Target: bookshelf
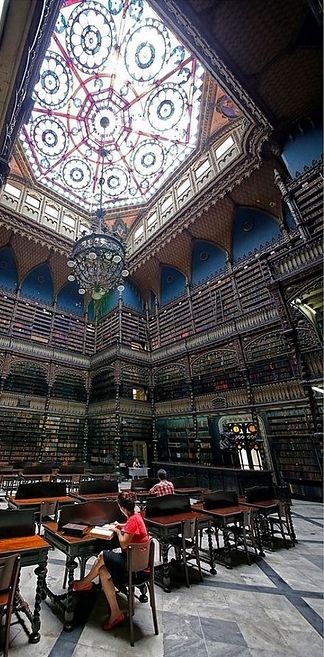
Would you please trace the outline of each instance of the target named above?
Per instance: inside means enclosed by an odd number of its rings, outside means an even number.
[[[13,314],[15,302],[14,297],[9,295],[2,291],[0,291],[0,335],[9,335],[10,326]]]
[[[251,384],[258,385],[260,384],[273,383],[280,381],[290,380],[293,376],[291,365],[288,357],[283,356],[279,358],[274,358],[270,360],[257,362],[249,365],[249,376]]]
[[[190,463],[195,455],[195,440],[196,436],[194,428],[194,424],[192,416],[178,416],[163,418],[157,418],[156,425],[158,440],[158,461],[164,460],[172,462],[185,462]]]
[[[81,462],[84,460],[85,438],[85,418],[68,415],[58,415],[50,413],[45,419],[42,435],[40,454],[43,461],[59,461],[63,466],[75,461]]]
[[[48,393],[48,387],[45,370],[35,364],[35,365],[27,363],[17,363],[12,366],[10,371],[4,382],[4,391],[14,391],[21,394],[25,394],[29,397],[34,395],[39,396],[46,397]]]
[[[272,445],[282,479],[289,484],[292,494],[302,497],[306,495],[314,499],[321,497],[320,488],[321,490],[322,476],[320,462],[319,444],[314,438],[314,429],[310,409],[302,406],[297,406],[293,408],[284,408],[269,410],[267,416],[269,430],[268,435]]]
[[[10,463],[23,460],[26,464],[34,461],[38,459],[42,435],[42,429],[43,415],[39,413],[35,413],[24,410],[12,410],[0,407],[0,438],[1,460]]]
[[[68,373],[61,373],[56,376],[51,391],[51,398],[64,399],[68,401],[74,401],[85,402],[87,398],[87,394],[84,380],[76,374]]]
[[[152,419],[149,417],[137,417],[133,415],[122,415],[120,418],[120,422],[121,452],[120,450],[121,461],[126,463],[127,465],[131,465],[133,461],[133,442],[136,441],[145,442],[148,448],[148,453],[150,454],[152,439]]]
[[[115,448],[116,426],[117,421],[115,413],[110,413],[106,416],[90,416],[88,419],[88,459],[92,465],[97,465],[105,462],[109,455],[115,458]]]
[[[108,368],[101,371],[93,377],[90,390],[90,397],[89,401],[92,403],[104,400],[115,399],[116,395],[116,386],[114,374],[114,370],[112,368]]]
[[[211,445],[211,437],[209,427],[208,416],[202,415],[197,415],[197,435],[200,442],[200,464],[211,465],[213,464]]]
[[[96,351],[99,352],[106,349],[118,339],[119,333],[119,320],[118,313],[116,310],[108,315],[107,315],[99,321],[97,326],[96,345]]]

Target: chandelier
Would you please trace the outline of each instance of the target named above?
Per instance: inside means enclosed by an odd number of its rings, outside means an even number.
[[[84,233],[75,243],[66,265],[73,270],[68,277],[69,282],[77,280],[79,287],[78,291],[80,295],[89,294],[93,300],[99,300],[108,292],[116,288],[121,292],[124,288],[123,281],[129,274],[126,264],[126,247],[117,235],[102,225],[105,213],[102,207],[102,199],[104,179],[103,175],[104,161],[107,152],[103,147],[100,153],[102,157],[102,163],[101,176],[99,180],[100,192],[100,205],[96,212],[96,228],[90,234]],[[104,128],[104,116],[101,120],[101,124]]]

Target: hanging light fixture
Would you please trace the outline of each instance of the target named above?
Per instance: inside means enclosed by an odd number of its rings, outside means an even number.
[[[126,264],[126,248],[123,242],[112,232],[102,225],[105,214],[102,204],[104,177],[104,159],[109,153],[102,147],[100,153],[102,159],[101,176],[99,180],[100,192],[100,200],[99,207],[96,212],[97,225],[95,230],[88,234],[83,234],[75,243],[67,263],[72,271],[68,277],[69,281],[77,280],[79,287],[79,295],[89,293],[93,300],[100,300],[105,293],[116,288],[121,292],[124,288],[123,281],[129,274]],[[108,119],[103,116],[100,122],[103,129],[107,127]]]

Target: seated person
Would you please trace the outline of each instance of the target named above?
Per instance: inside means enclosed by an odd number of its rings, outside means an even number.
[[[167,473],[163,468],[157,471],[157,475],[160,481],[152,487],[149,491],[149,495],[160,496],[174,493],[174,484],[166,479]]]
[[[141,465],[137,457],[134,460],[133,464],[133,468],[137,468],[141,467]]]
[[[144,521],[140,513],[135,513],[135,505],[136,495],[131,491],[123,491],[119,493],[117,498],[120,509],[127,519],[125,524],[115,523],[114,532],[114,536],[111,542],[111,549],[104,550],[100,553],[88,574],[83,579],[74,581],[72,586],[73,590],[78,592],[91,590],[92,586],[92,581],[99,575],[100,581],[110,609],[110,615],[102,626],[104,630],[110,630],[114,627],[122,623],[125,619],[125,614],[121,612],[117,600],[115,588],[122,589],[128,580],[127,565],[127,557],[126,548],[132,543],[147,543],[149,538]],[[117,538],[122,551],[117,553],[112,550],[116,547],[115,538]]]

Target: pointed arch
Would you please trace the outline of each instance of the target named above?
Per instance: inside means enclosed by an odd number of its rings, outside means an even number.
[[[239,207],[236,211],[233,222],[232,231],[232,257],[233,263],[248,257],[261,248],[277,240],[280,235],[278,220],[272,215],[256,208],[246,207]]]
[[[43,263],[30,271],[26,276],[21,285],[21,292],[22,296],[51,305],[53,302],[53,283],[52,274],[48,263]]]
[[[196,285],[214,276],[221,271],[223,271],[226,265],[226,259],[225,252],[220,248],[208,241],[204,240],[195,240],[193,244],[191,263],[191,279],[192,285]]]
[[[78,292],[79,287],[76,281],[72,281],[65,284],[58,293],[57,298],[57,308],[76,315],[81,316],[84,314],[84,299]]]
[[[314,162],[320,161],[323,154],[323,129],[322,125],[317,125],[313,126],[310,122],[307,126],[303,126],[303,132],[298,131],[293,135],[291,139],[287,139],[283,145],[282,158],[290,174],[293,178],[301,174],[306,169],[312,166]]]
[[[113,310],[118,307],[119,294],[117,289],[111,291],[104,295],[100,301],[95,305],[98,309],[98,317],[101,318],[106,315]]]
[[[161,306],[168,303],[175,298],[181,295],[185,292],[186,286],[186,279],[183,273],[173,267],[166,265],[161,265],[160,284],[160,298]]]
[[[123,282],[125,288],[122,294],[123,305],[131,307],[139,311],[142,311],[144,307],[144,302],[142,297],[135,283],[131,280],[127,280]]]
[[[16,292],[18,285],[18,272],[14,250],[8,245],[0,248],[0,288],[12,292]]]

